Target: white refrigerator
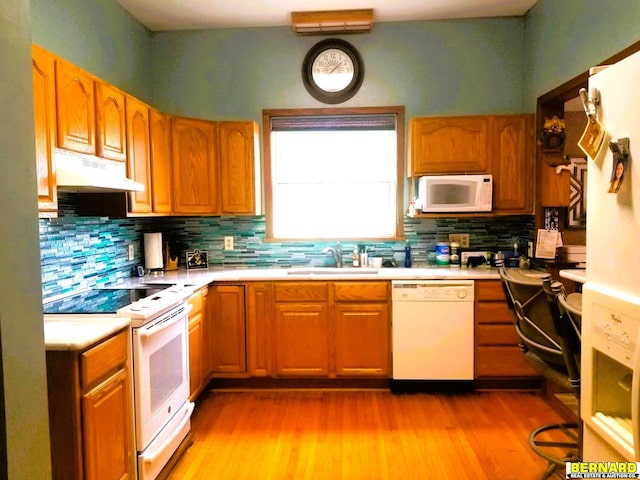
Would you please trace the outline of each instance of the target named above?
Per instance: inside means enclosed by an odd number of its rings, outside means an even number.
[[[640,52],[615,64],[591,74],[588,90],[592,99],[599,92],[600,103],[594,107],[597,119],[607,133],[603,146],[593,158],[588,158],[587,178],[587,259],[586,282],[583,287],[581,416],[584,421],[584,461],[640,461],[639,435],[640,415],[640,261]],[[624,172],[621,183],[615,181],[616,164]],[[629,139],[627,151],[625,142],[624,138]],[[610,147],[610,140],[616,145]]]

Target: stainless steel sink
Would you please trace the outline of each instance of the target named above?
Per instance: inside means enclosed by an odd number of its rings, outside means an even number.
[[[347,268],[325,267],[310,267],[308,268],[292,268],[287,271],[287,275],[335,275],[363,275],[368,274],[370,275],[379,273],[377,268]]]

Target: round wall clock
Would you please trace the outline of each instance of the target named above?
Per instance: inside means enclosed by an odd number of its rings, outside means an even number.
[[[312,96],[323,103],[334,104],[343,102],[354,96],[361,86],[364,75],[364,65],[358,51],[348,42],[338,39],[328,39],[319,42],[311,48],[305,57],[302,68],[302,76],[305,87]]]

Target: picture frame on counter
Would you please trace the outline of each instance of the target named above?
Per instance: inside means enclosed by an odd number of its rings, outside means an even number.
[[[204,269],[208,269],[208,251],[195,250],[186,252],[186,260],[187,270]]]

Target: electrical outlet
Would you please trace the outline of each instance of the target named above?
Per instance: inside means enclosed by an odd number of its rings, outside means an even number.
[[[459,244],[460,248],[465,248],[465,249],[470,247],[469,236],[469,234],[449,234],[449,242],[455,242]]]
[[[534,257],[533,256],[533,243],[532,241],[528,241],[527,244],[527,256],[530,258]]]
[[[234,240],[233,236],[225,236],[224,239],[224,249],[227,250],[233,250],[234,248]]]
[[[128,259],[129,261],[133,261],[135,257],[135,253],[134,244],[129,244],[128,247]]]

